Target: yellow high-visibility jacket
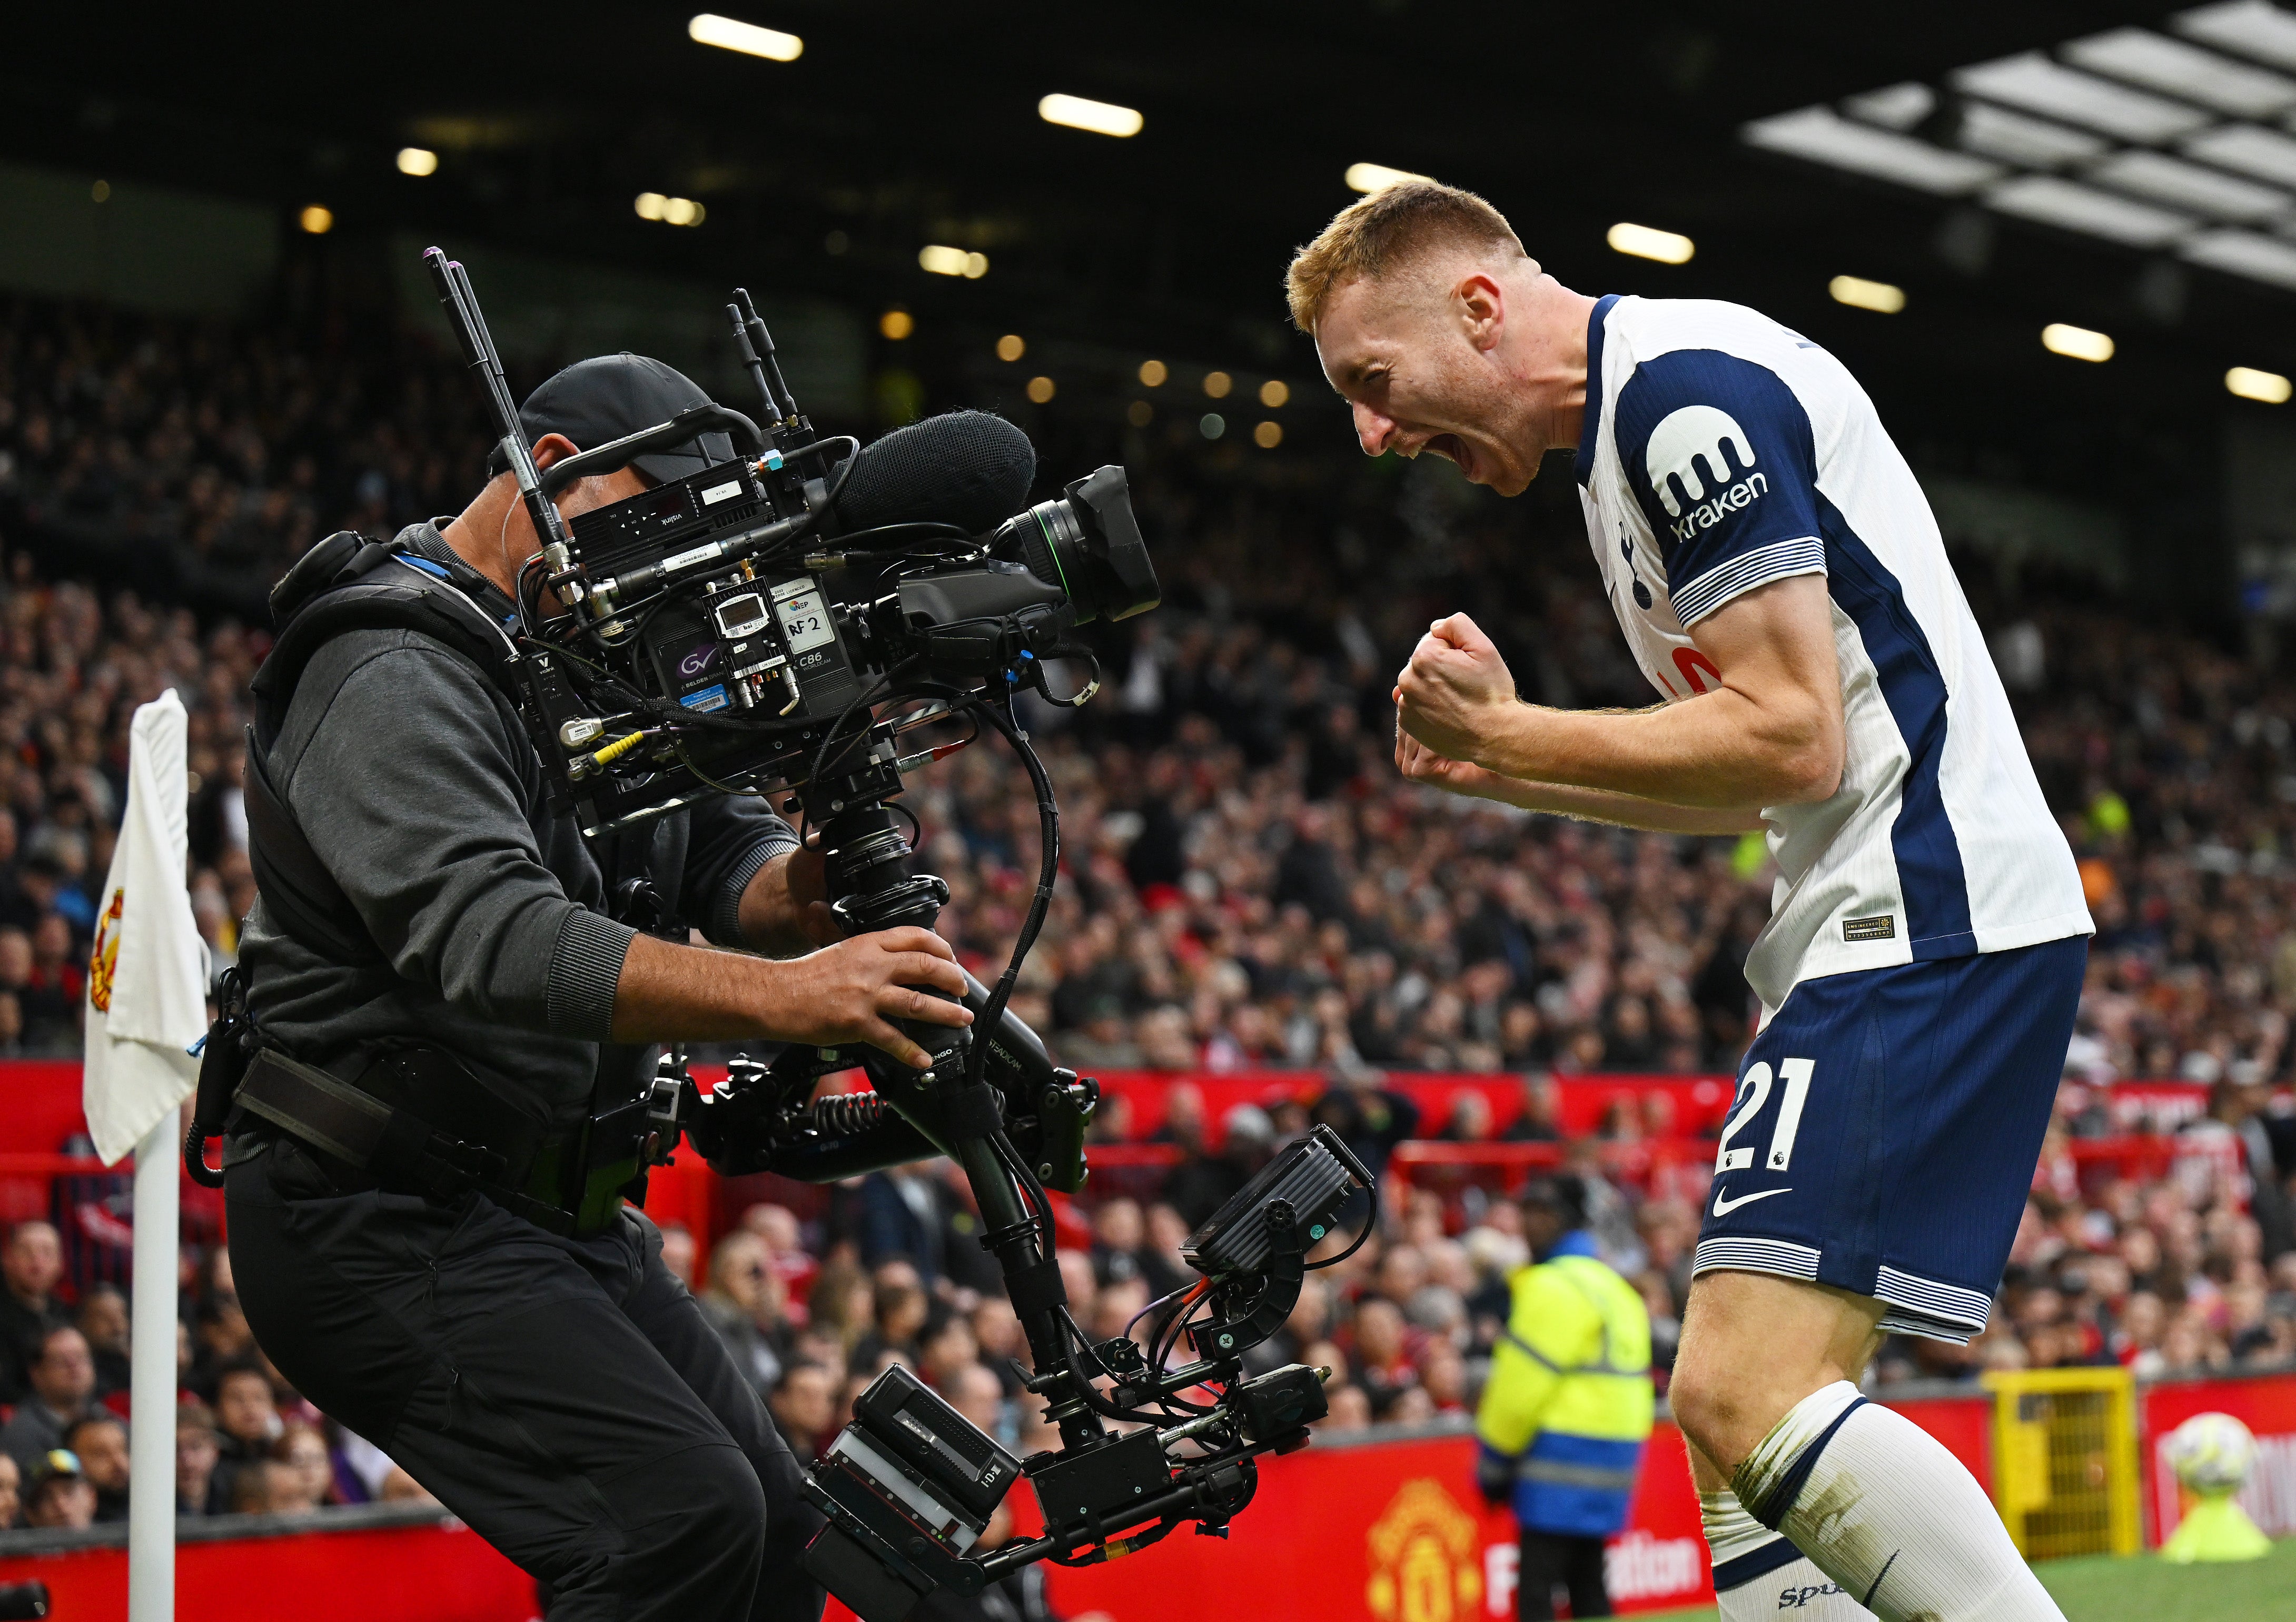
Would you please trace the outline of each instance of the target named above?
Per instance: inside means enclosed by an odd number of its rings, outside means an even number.
[[[1478,1414],[1477,1433],[1484,1450],[1513,1463],[1515,1480],[1513,1505],[1521,1524],[1538,1530],[1606,1536],[1625,1525],[1642,1451],[1654,1421],[1648,1311],[1635,1288],[1595,1256],[1591,1240],[1578,1232],[1566,1237],[1547,1261],[1521,1269],[1513,1277],[1511,1317],[1497,1346]]]

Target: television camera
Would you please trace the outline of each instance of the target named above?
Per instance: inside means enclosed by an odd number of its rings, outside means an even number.
[[[808,1569],[867,1622],[897,1622],[930,1591],[968,1593],[1038,1559],[1078,1565],[1120,1557],[1188,1523],[1219,1536],[1256,1492],[1258,1456],[1300,1447],[1325,1408],[1322,1372],[1294,1364],[1247,1379],[1242,1357],[1284,1323],[1310,1269],[1351,1254],[1376,1221],[1373,1177],[1324,1126],[1285,1149],[1192,1236],[1182,1254],[1201,1278],[1145,1308],[1123,1335],[1094,1344],[1070,1313],[1054,1248],[1052,1191],[1081,1189],[1096,1083],[1053,1065],[1043,1044],[1005,1005],[1050,902],[1059,855],[1058,812],[1049,778],[1012,710],[1018,690],[1080,705],[1097,684],[1097,668],[1077,627],[1152,609],[1160,594],[1120,467],[1103,467],[1024,511],[1036,465],[1027,438],[997,418],[969,412],[925,420],[870,444],[816,434],[783,379],[770,337],[743,291],[726,307],[736,348],[760,397],[758,419],[713,403],[537,469],[464,269],[434,247],[424,258],[468,365],[480,376],[506,461],[542,545],[520,575],[512,637],[524,685],[523,717],[561,802],[600,836],[712,793],[761,793],[817,830],[833,912],[850,931],[932,924],[950,893],[944,880],[909,871],[914,818],[896,805],[906,774],[993,730],[1013,749],[1031,781],[1042,832],[1038,882],[1013,952],[993,990],[967,975],[972,1027],[906,1026],[933,1062],[918,1071],[873,1049],[786,1048],[769,1060],[736,1057],[724,1083],[702,1094],[676,1049],[663,1056],[644,1108],[655,1164],[686,1139],[727,1174],[767,1170],[816,1184],[944,1154],[964,1170],[1031,1356],[1019,1372],[1061,1435],[1061,1447],[1020,1460],[898,1367],[871,1386],[806,1487],[826,1520],[805,1556]],[[707,468],[566,521],[552,499],[577,479],[722,433],[732,454]],[[1042,1511],[1042,1533],[984,1549],[980,1536],[1013,1485],[1026,1478]],[[1367,1207],[1353,1243],[1322,1263],[1307,1260],[1355,1205]],[[909,749],[905,737],[929,721],[971,722],[964,739]],[[857,1067],[874,1090],[816,1096],[823,1077]],[[1075,663],[1087,679],[1065,690],[1052,670]]]

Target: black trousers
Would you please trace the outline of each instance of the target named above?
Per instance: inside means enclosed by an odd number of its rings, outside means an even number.
[[[1607,1593],[1603,1564],[1604,1541],[1602,1537],[1549,1533],[1524,1527],[1521,1530],[1517,1594],[1520,1622],[1548,1622],[1556,1616],[1552,1597],[1557,1585],[1566,1588],[1573,1619],[1613,1615]]]
[[[819,1518],[800,1497],[800,1468],[683,1284],[661,1265],[659,1231],[634,1213],[599,1238],[560,1240],[476,1196],[454,1208],[377,1190],[342,1193],[298,1143],[283,1138],[227,1172],[229,1246],[237,1290],[259,1345],[299,1390],[340,1422],[375,1443],[472,1528],[552,1592],[551,1622],[660,1618],[693,1622],[818,1622],[824,1597],[796,1563]]]

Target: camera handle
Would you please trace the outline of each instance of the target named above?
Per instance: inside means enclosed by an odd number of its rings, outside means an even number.
[[[1002,1094],[987,1083],[970,1080],[966,1061],[974,1033],[951,1027],[896,1021],[935,1058],[931,1069],[920,1072],[895,1063],[870,1061],[865,1067],[884,1102],[959,1164],[966,1175],[983,1222],[982,1243],[997,1259],[1037,1376],[1051,1401],[1047,1417],[1059,1427],[1065,1448],[1093,1447],[1107,1440],[1107,1428],[1078,1387],[1071,1343],[1062,1314],[1067,1301],[1056,1259],[1049,1253],[1037,1219],[1024,1204],[1013,1168],[1019,1159],[1002,1132]],[[867,768],[845,779],[808,785],[808,803],[838,807],[821,825],[831,909],[849,930],[870,931],[906,925],[930,929],[951,894],[944,879],[906,871],[912,850],[882,793],[882,780]]]

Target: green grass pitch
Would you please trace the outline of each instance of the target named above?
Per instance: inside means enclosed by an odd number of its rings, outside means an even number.
[[[2296,1539],[2283,1539],[2267,1558],[2251,1562],[2183,1566],[2168,1564],[2151,1555],[2130,1557],[2095,1556],[2046,1562],[2037,1569],[2070,1622],[2288,1622],[2296,1617]],[[1710,1608],[1644,1614],[1636,1622],[1711,1622],[1718,1613]]]

